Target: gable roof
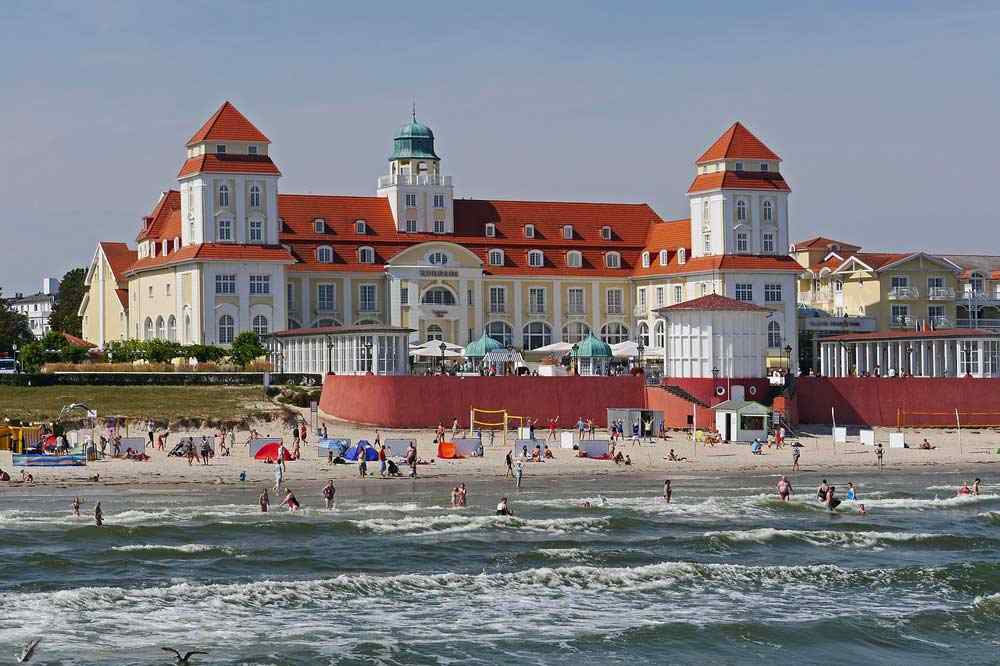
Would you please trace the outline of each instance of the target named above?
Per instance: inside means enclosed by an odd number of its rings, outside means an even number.
[[[790,188],[781,174],[775,171],[727,171],[707,173],[697,175],[688,189],[688,193],[691,193],[723,189],[764,190],[790,192]]]
[[[174,189],[162,193],[160,198],[150,215],[143,220],[147,223],[136,238],[137,242],[149,239],[174,238],[180,235],[180,193]]]
[[[291,264],[295,260],[285,247],[278,245],[243,245],[231,243],[202,243],[204,244],[187,245],[174,252],[146,257],[136,260],[128,269],[129,273],[152,268],[157,268],[193,260],[208,261],[214,260],[231,261],[246,261],[265,262],[274,261]]]
[[[837,246],[843,250],[850,252],[855,252],[861,249],[861,246],[820,236],[797,242],[793,246],[793,251],[800,251],[827,249],[833,246]]]
[[[743,125],[737,121],[718,138],[697,160],[696,165],[724,159],[749,159],[780,160],[779,156],[772,151]]]
[[[769,312],[769,309],[747,302],[741,301],[717,294],[710,294],[696,298],[656,309],[657,312],[681,310],[739,311]]]
[[[129,249],[126,243],[114,242],[101,242],[99,245],[111,268],[116,282],[123,282],[125,279],[125,273],[135,261],[137,257],[137,251]]]
[[[220,107],[188,141],[186,145],[189,147],[204,141],[219,140],[227,140],[270,143],[269,139],[244,116],[227,100]]]

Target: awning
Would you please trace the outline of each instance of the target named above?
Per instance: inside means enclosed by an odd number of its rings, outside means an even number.
[[[516,367],[523,365],[523,359],[519,351],[515,350],[502,349],[488,352],[483,359],[483,363],[487,365],[494,365],[501,367],[507,363],[512,363]]]
[[[571,351],[573,344],[566,342],[556,342],[531,350],[532,353],[554,353],[563,354],[568,353]]]

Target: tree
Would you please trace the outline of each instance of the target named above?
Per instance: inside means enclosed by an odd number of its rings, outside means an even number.
[[[183,355],[184,351],[183,347],[179,343],[160,339],[153,339],[143,343],[143,357],[148,361],[152,363],[167,363],[178,357]]]
[[[200,363],[213,362],[221,360],[226,354],[226,350],[220,347],[208,345],[195,344],[183,347],[183,354],[187,357],[193,357]]]
[[[0,352],[11,352],[14,346],[22,347],[34,340],[30,327],[28,317],[12,309],[0,293]]]
[[[265,354],[266,351],[261,344],[259,337],[255,332],[248,331],[239,334],[232,343],[229,356],[238,366],[246,366],[255,359]]]
[[[51,330],[66,332],[78,337],[82,335],[82,319],[77,313],[87,288],[84,284],[87,269],[81,268],[76,268],[69,271],[64,275],[60,284],[57,302],[50,316],[49,322]]]

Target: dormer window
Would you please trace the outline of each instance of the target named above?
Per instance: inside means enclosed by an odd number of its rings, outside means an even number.
[[[249,155],[257,155],[258,153],[258,146],[255,144],[250,144],[247,149]]]
[[[162,243],[162,249],[161,254],[165,255],[169,252],[168,245],[168,240],[163,238]]]
[[[484,232],[485,236],[492,238],[496,236],[496,227],[494,223],[486,223],[485,225]]]
[[[668,266],[669,255],[668,250],[664,249],[659,252],[659,266]]]
[[[217,144],[216,147],[216,153],[219,154],[225,154],[226,152],[226,145],[224,144]]]
[[[610,226],[601,226],[601,236],[602,240],[612,240],[612,230]]]
[[[760,171],[763,172],[767,172],[769,169],[769,165],[766,163],[760,163]]]
[[[651,262],[650,258],[650,254],[647,250],[641,253],[641,262],[643,268],[649,268]]]
[[[491,266],[503,266],[505,262],[504,258],[504,254],[503,250],[497,249],[491,249],[488,253],[488,264]]]
[[[230,202],[229,195],[229,189],[227,185],[223,184],[218,187],[218,197],[219,207],[225,208],[229,207]]]
[[[523,234],[525,238],[531,239],[535,238],[535,228],[533,224],[524,224]]]
[[[532,250],[528,252],[528,263],[529,267],[539,268],[544,266],[544,255],[542,251],[538,250]]]
[[[333,263],[333,249],[329,246],[319,246],[316,251],[316,258],[319,263],[328,264]]]
[[[678,263],[682,265],[686,263],[686,248],[678,248],[677,255]]]
[[[581,252],[574,250],[566,252],[566,263],[567,267],[574,268],[578,268],[582,267],[582,256]]]
[[[735,162],[734,167],[735,171],[742,171],[743,169],[743,163],[741,162]]]
[[[367,234],[367,225],[365,220],[360,219],[355,221],[355,230],[357,234],[362,235]]]
[[[314,220],[313,224],[314,228],[314,232],[318,234],[322,234],[326,232],[326,225],[324,219],[319,218]]]
[[[180,238],[176,236],[173,240],[173,250],[176,252],[180,247]]]
[[[359,263],[366,264],[375,264],[375,253],[372,247],[365,246],[358,249],[358,257]]]
[[[612,269],[616,269],[621,267],[621,255],[617,252],[609,252],[605,254],[605,264],[607,268]]]
[[[260,208],[261,204],[261,194],[260,187],[255,184],[250,187],[250,204],[251,208]]]
[[[574,229],[572,225],[564,225],[562,229],[563,239],[568,240],[572,240],[574,237]]]

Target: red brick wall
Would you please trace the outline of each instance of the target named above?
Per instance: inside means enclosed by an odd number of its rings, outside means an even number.
[[[835,410],[837,422],[845,424],[895,426],[899,417],[903,426],[946,426],[955,424],[955,408],[959,410],[963,425],[1000,425],[1000,379],[945,378],[848,378],[802,377],[796,380],[796,409],[800,424],[831,424],[831,406]]]
[[[695,405],[689,401],[676,396],[659,387],[647,387],[647,402],[649,409],[663,411],[665,424],[669,428],[688,428],[692,424],[688,417],[695,417],[694,411]],[[698,406],[696,420],[699,429],[714,430],[714,413],[712,409]],[[718,399],[711,402],[719,402]]]
[[[540,419],[538,424],[544,427],[550,417],[559,416],[561,425],[572,427],[579,417],[590,418],[602,427],[606,425],[606,410],[611,407],[645,407],[645,386],[642,376],[612,377],[490,377],[356,376],[328,375],[325,380],[319,408],[330,416],[351,422],[400,428],[411,427],[435,427],[439,422],[449,427],[455,417],[464,428],[468,424],[469,410],[474,406],[483,409],[507,409],[510,414]]]

